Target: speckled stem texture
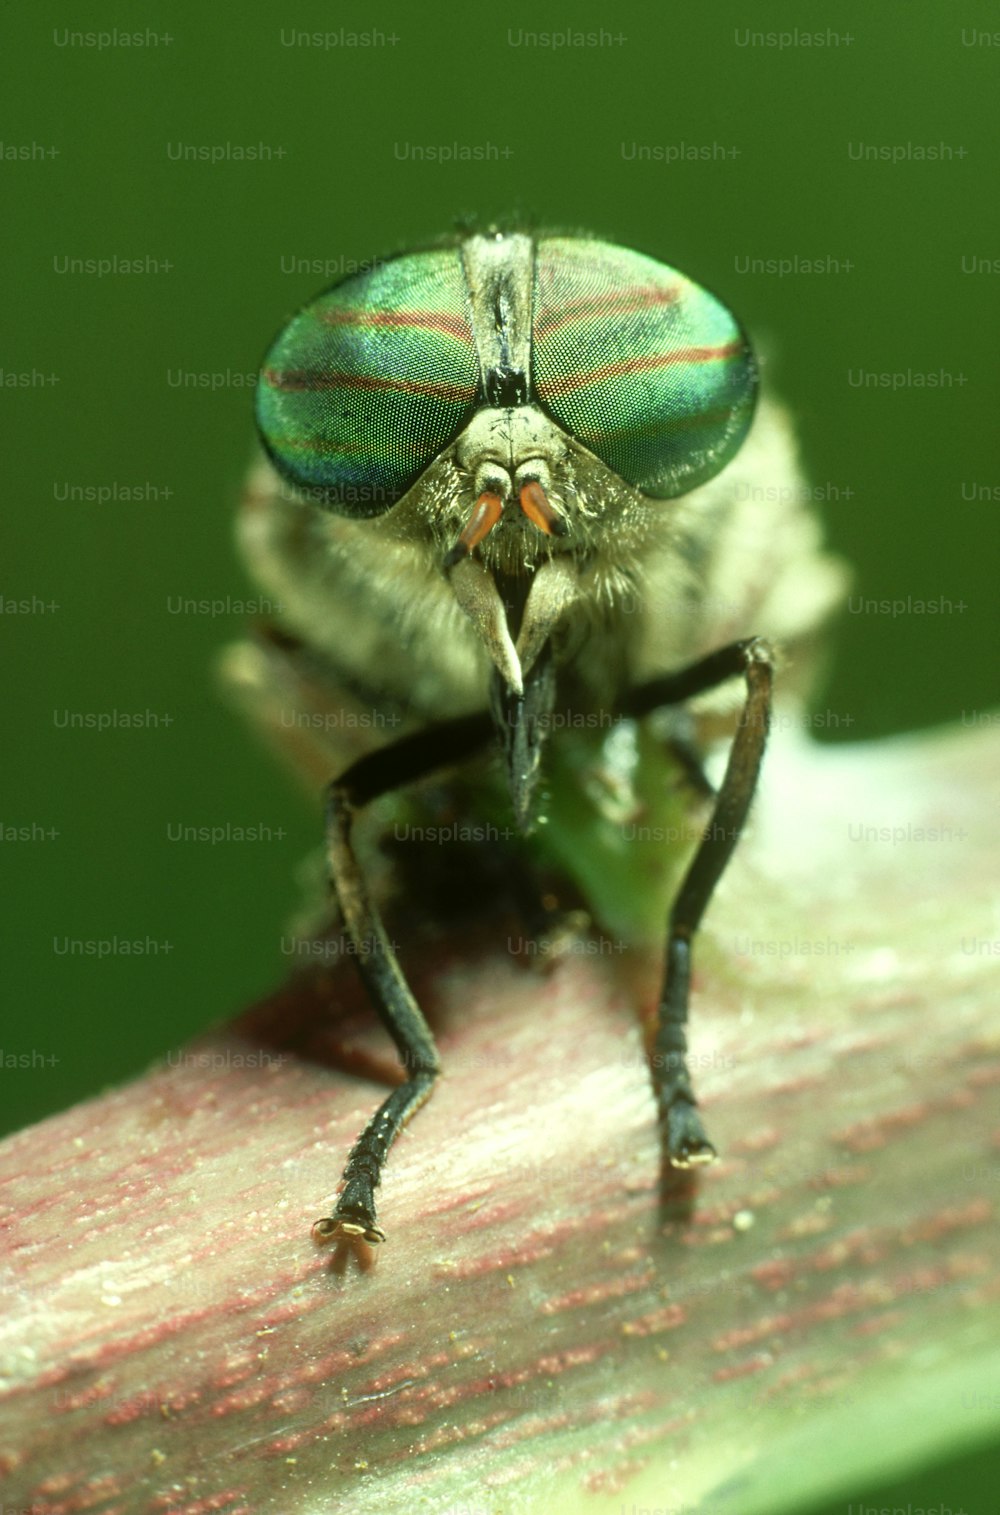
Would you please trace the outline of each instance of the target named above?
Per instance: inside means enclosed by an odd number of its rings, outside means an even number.
[[[502,920],[471,934],[425,934],[403,957],[437,1034],[446,1075],[391,1155],[379,1201],[388,1241],[379,1253],[318,1250],[309,1223],[327,1210],[348,1148],[397,1070],[349,963],[301,977],[237,1022],[182,1050],[141,1080],[14,1136],[0,1148],[3,1217],[0,1436],[3,1507],[43,1515],[292,1515],[296,1512],[503,1512],[658,1508],[735,1515],[776,1512],[837,1488],[856,1494],[879,1473],[986,1436],[1000,1417],[1000,1240],[997,1223],[1000,1064],[997,1027],[1000,720],[981,729],[824,750],[777,731],[749,833],[707,916],[697,955],[691,1033],[692,1066],[721,1162],[684,1187],[663,1187],[644,1035],[658,985],[658,963],[578,945],[545,973],[514,959]]]

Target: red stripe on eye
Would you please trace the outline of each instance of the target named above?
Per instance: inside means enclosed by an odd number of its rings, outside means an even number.
[[[318,310],[317,317],[321,324],[331,326],[351,326],[369,329],[388,328],[419,328],[442,333],[456,338],[471,348],[473,344],[471,331],[463,317],[428,311],[375,311],[358,308],[349,309]]]
[[[381,439],[377,455],[369,437],[359,438],[342,437],[334,438],[304,436],[296,433],[287,435],[278,434],[269,439],[274,452],[278,455],[315,454],[335,459],[339,457],[357,458],[375,463],[385,461],[390,463],[403,462],[408,466],[417,463],[423,463],[438,450],[427,438],[415,437],[389,440]]]
[[[263,374],[265,381],[276,390],[284,392],[319,392],[337,389],[371,391],[393,391],[403,394],[425,396],[453,403],[469,403],[475,396],[474,386],[439,384],[374,375],[352,374],[327,370],[278,369],[266,368]]]
[[[679,303],[685,292],[685,285],[678,284],[670,287],[652,286],[616,291],[601,291],[581,297],[574,301],[560,301],[557,309],[540,313],[535,320],[535,337],[544,337],[567,325],[594,317],[629,315]]]
[[[745,351],[741,338],[723,346],[682,348],[666,353],[649,355],[606,365],[579,374],[539,379],[538,383],[544,398],[566,393],[611,378],[659,369],[685,363],[698,363],[716,361],[735,356]]]

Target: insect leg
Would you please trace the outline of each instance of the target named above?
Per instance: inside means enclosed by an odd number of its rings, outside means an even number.
[[[462,761],[489,740],[494,729],[486,713],[453,720],[404,737],[386,747],[361,757],[328,786],[326,808],[327,844],[330,874],[355,950],[358,968],[378,1013],[398,1049],[407,1076],[378,1109],[352,1148],[343,1174],[344,1186],[332,1215],[314,1222],[313,1235],[320,1242],[339,1234],[361,1236],[374,1243],[385,1239],[377,1224],[374,1196],[389,1149],[401,1129],[430,1093],[440,1065],[431,1032],[405,980],[363,876],[350,839],[355,814],[367,803],[440,767]]]
[[[627,713],[639,716],[663,704],[685,699],[712,688],[731,676],[744,675],[748,692],[713,812],[672,907],[669,920],[664,983],[659,1005],[653,1060],[653,1074],[667,1156],[672,1165],[681,1169],[712,1161],[716,1154],[701,1122],[687,1064],[686,1026],[690,991],[692,938],[741,833],[754,794],[768,732],[774,665],[773,653],[765,641],[756,638],[735,642],[680,672],[639,686],[627,696]]]
[[[685,782],[688,786],[701,800],[714,800],[717,792],[705,773],[697,745],[691,737],[677,733],[667,738],[668,748],[680,766]]]

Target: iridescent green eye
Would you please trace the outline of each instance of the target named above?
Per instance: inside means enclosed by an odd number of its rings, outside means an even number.
[[[532,376],[536,399],[555,421],[636,489],[658,499],[683,494],[716,474],[737,451],[750,425],[756,392],[756,368],[746,339],[733,315],[709,293],[678,272],[643,255],[605,243],[577,238],[550,238],[539,241],[536,257],[533,327]]]
[[[755,400],[756,371],[750,348],[735,318],[717,299],[675,270],[633,251],[585,238],[543,238],[535,245],[533,287],[530,242],[519,238],[526,255],[520,271],[495,286],[496,310],[472,284],[459,247],[406,254],[354,275],[312,301],[291,320],[267,353],[257,390],[257,419],[263,442],[280,474],[299,489],[349,516],[377,516],[395,503],[466,426],[479,407],[535,403],[627,483],[653,498],[674,498],[712,477],[733,457],[748,430]]]
[[[352,276],[309,303],[286,326],[267,353],[257,389],[256,415],[263,442],[281,476],[346,514],[376,516],[398,499],[467,422],[475,408],[480,375],[476,350],[467,315],[467,293],[458,249],[411,253]]]

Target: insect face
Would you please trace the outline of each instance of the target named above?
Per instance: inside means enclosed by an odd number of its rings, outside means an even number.
[[[662,523],[668,501],[715,475],[737,451],[751,421],[757,374],[747,341],[725,306],[683,275],[639,254],[589,239],[496,234],[471,238],[455,247],[408,254],[347,279],[305,307],[281,333],[265,360],[257,407],[262,440],[279,472],[313,500],[347,516],[417,516],[446,573],[477,552],[477,564],[454,575],[452,588],[512,695],[523,695],[523,654],[536,655],[573,599],[596,588],[595,559],[633,556]],[[540,576],[513,628],[498,574],[505,580]]]

